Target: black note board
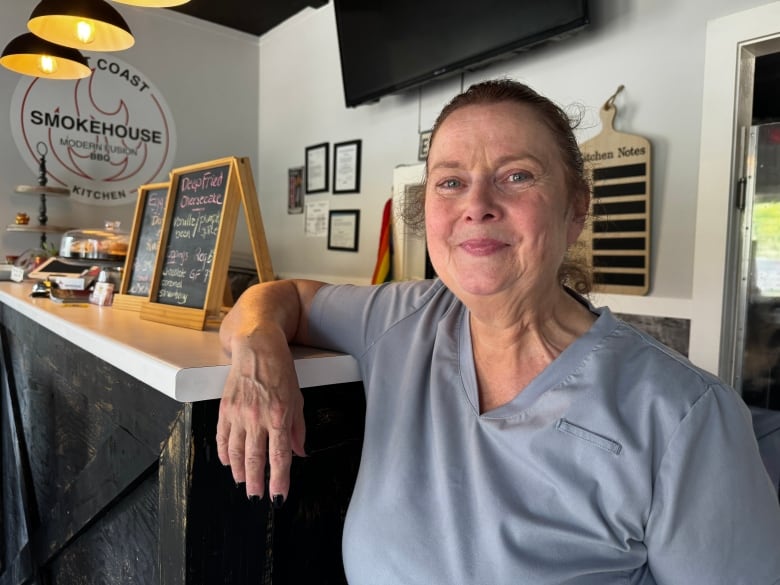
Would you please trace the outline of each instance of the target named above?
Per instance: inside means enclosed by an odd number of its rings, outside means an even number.
[[[227,157],[213,161],[176,169],[172,172],[149,297],[141,306],[140,318],[196,329],[204,329],[206,325],[218,323],[232,302],[228,294],[227,277],[239,208],[244,212],[259,281],[266,282],[275,279],[249,159],[245,157]]]
[[[206,299],[207,287],[210,279],[219,229],[231,168],[230,163],[219,167],[203,169],[181,174],[177,181],[169,228],[162,257],[163,263],[155,299],[159,303],[192,308],[203,308]]]
[[[114,297],[114,308],[139,311],[143,300],[148,299],[155,270],[156,258],[170,184],[166,182],[144,185],[139,188],[133,225],[121,285]]]
[[[236,164],[234,156],[174,170],[171,175],[170,186],[148,302],[142,306],[141,317],[198,329],[204,328],[206,319],[219,313],[224,290],[238,211],[241,201],[241,191],[236,180]]]

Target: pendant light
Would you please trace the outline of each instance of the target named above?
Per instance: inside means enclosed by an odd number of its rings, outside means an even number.
[[[31,32],[49,41],[72,48],[93,51],[115,51],[127,49],[133,45],[135,41],[127,24],[119,12],[104,0],[42,0],[34,9],[28,22],[28,27]]]
[[[0,57],[0,64],[15,72],[36,77],[52,79],[77,79],[89,76],[91,72],[86,59],[78,50],[58,45],[45,40],[31,33],[25,33],[10,41],[3,51]]]
[[[191,0],[114,0],[115,2],[128,5],[151,8],[165,8],[182,5],[190,1]]]

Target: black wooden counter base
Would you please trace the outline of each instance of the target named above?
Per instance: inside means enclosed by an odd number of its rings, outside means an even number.
[[[267,497],[257,503],[248,501],[243,486],[236,486],[229,471],[218,462],[214,439],[219,401],[180,403],[142,383],[0,303],[0,336],[2,343],[2,389],[0,404],[0,585],[151,584],[169,585],[345,583],[340,555],[341,529],[359,463],[364,407],[361,383],[304,389],[309,458],[294,458],[291,496],[280,511],[269,508]]]

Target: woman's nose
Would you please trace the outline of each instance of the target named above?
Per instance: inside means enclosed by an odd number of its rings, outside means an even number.
[[[499,217],[500,211],[496,194],[496,188],[490,181],[482,180],[473,182],[466,198],[466,205],[465,216],[467,221],[489,221]]]

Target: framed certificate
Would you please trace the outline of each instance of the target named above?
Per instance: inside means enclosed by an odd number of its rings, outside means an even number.
[[[352,251],[357,252],[358,248],[359,226],[360,210],[332,210],[329,212],[328,233],[328,249],[333,250]]]
[[[329,188],[329,143],[322,143],[316,145],[310,146],[305,149],[305,170],[306,192],[307,194],[327,192]]]
[[[334,144],[333,167],[334,184],[333,189],[333,194],[356,193],[360,191],[361,142],[361,140],[354,140]]]

